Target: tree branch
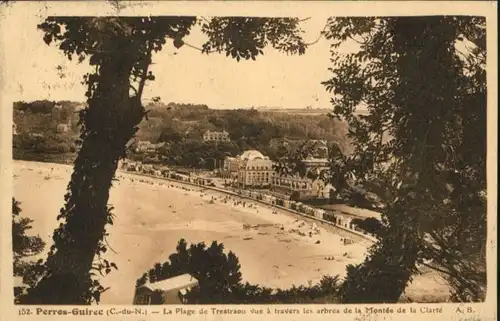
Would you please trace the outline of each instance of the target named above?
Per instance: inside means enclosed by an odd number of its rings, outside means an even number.
[[[152,51],[152,47],[151,49],[147,43],[147,59],[146,66],[144,66],[144,70],[143,74],[139,83],[139,86],[137,92],[137,98],[139,102],[140,100],[142,95],[146,80],[150,62],[151,61]]]
[[[320,34],[317,39],[310,43],[305,43],[306,46],[310,46],[315,44],[319,42],[320,39],[324,36],[324,32],[326,31],[328,24],[327,22],[324,27],[321,31]]]
[[[138,92],[136,88],[130,84],[130,87],[134,92],[137,97],[138,93]]]

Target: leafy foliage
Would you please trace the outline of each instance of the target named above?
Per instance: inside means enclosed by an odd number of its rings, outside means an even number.
[[[45,273],[39,282],[20,301],[25,304],[89,304],[93,301],[99,303],[101,293],[106,290],[97,279],[97,274],[103,276],[117,266],[101,257],[107,250],[105,243],[107,225],[113,223],[112,209],[107,206],[110,190],[119,159],[125,156],[127,143],[136,133],[138,125],[147,114],[141,103],[142,92],[146,81],[155,79],[149,69],[153,53],[162,49],[169,39],[173,39],[173,46],[181,47],[184,38],[197,21],[196,17],[49,17],[39,27],[45,34],[43,39],[47,44],[58,43],[59,49],[71,60],[76,56],[81,63],[86,59],[95,70],[84,77],[88,107],[80,111],[81,132],[79,153],[75,161],[74,170],[65,199],[66,203],[57,218],[63,221],[53,234],[54,243],[50,249],[47,260],[44,264]],[[279,26],[288,19],[256,19],[249,21],[238,21],[241,32],[237,35],[250,44],[259,45],[261,38],[277,37],[269,43],[278,44],[282,40],[290,46],[274,45],[280,50],[292,50],[299,39],[289,37],[289,29],[278,29],[272,32],[274,26]],[[248,46],[239,46],[232,42],[223,44],[228,51],[234,46],[238,57],[247,57]],[[226,27],[222,27],[209,35],[209,39],[227,38]],[[259,21],[264,27],[259,29],[245,27],[247,22],[257,27]],[[204,33],[208,34],[212,28],[203,28]],[[285,33],[280,38],[280,30]]]
[[[39,101],[27,102],[22,101],[16,102],[14,102],[14,106],[13,107],[14,111],[23,112],[30,112],[36,114],[36,113],[49,114],[51,113],[54,106],[55,106],[56,102],[52,101],[44,100],[37,100]]]
[[[21,134],[17,135],[13,138],[13,148],[26,151],[31,151],[36,153],[45,154],[57,154],[74,153],[76,150],[76,146],[74,142],[71,138],[51,133],[49,135],[37,136],[33,136],[26,133]]]
[[[381,232],[383,227],[379,220],[374,218],[367,218],[365,219],[353,219],[351,223],[355,225],[364,231],[374,235],[379,235]]]
[[[241,280],[240,266],[234,253],[230,252],[227,255],[223,252],[224,246],[214,241],[208,248],[204,243],[193,244],[188,248],[187,243],[182,238],[177,245],[177,252],[169,256],[169,261],[162,264],[158,264],[140,279],[136,284],[141,286],[147,279],[151,282],[159,281],[182,274],[188,273],[194,277],[199,281],[199,288],[194,292],[190,293],[190,298],[198,303],[207,304],[220,302],[231,293]]]
[[[273,164],[274,168],[279,174],[284,176],[297,174],[301,177],[306,177],[314,180],[320,179],[334,187],[336,192],[332,197],[342,198],[343,193],[350,190],[355,185],[356,174],[361,172],[357,162],[354,162],[356,155],[346,155],[345,148],[342,148],[337,142],[326,144],[328,150],[326,154],[318,155],[318,144],[305,141],[295,148],[291,148],[284,145],[280,151],[280,156],[277,162]],[[329,169],[320,171],[314,170],[310,170],[305,161],[312,157],[329,159]]]
[[[330,302],[334,301],[338,292],[338,277],[332,277],[326,276],[316,285],[293,287],[285,290],[269,288],[242,282],[242,278],[239,261],[235,254],[231,252],[224,254],[224,245],[215,241],[208,247],[203,243],[192,244],[188,247],[185,239],[180,239],[175,252],[169,256],[169,261],[162,264],[158,263],[140,278],[136,281],[136,286],[140,286],[148,282],[152,283],[186,273],[190,274],[199,281],[199,285],[187,294],[188,304],[250,304],[273,303],[308,303],[325,301]]]
[[[174,143],[171,143],[161,150],[164,164],[175,165],[190,168],[202,168],[213,169],[218,167],[227,156],[235,156],[241,151],[236,144],[229,142],[218,143],[218,144],[196,140],[186,140]]]
[[[453,289],[452,299],[459,301],[479,301],[485,298],[485,263],[484,256],[486,217],[484,197],[486,183],[485,168],[486,152],[485,19],[477,17],[447,17],[390,17],[330,18],[325,36],[332,41],[332,78],[324,82],[325,88],[333,93],[334,116],[346,119],[351,129],[349,135],[360,160],[365,159],[363,180],[368,183],[375,178],[382,187],[386,208],[383,213],[385,221],[383,236],[362,265],[348,268],[348,277],[343,290],[343,300],[347,302],[395,302],[424,258],[432,260],[432,266],[446,275]],[[337,50],[346,41],[357,42],[360,49],[354,52],[342,53]],[[356,115],[355,110],[361,107],[368,109],[368,115]],[[383,138],[388,134],[392,139]]]
[[[270,44],[274,48],[286,53],[295,54],[304,54],[306,46],[301,37],[301,31],[299,27],[299,19],[295,18],[268,18],[246,17],[215,17],[208,21],[202,20],[202,31],[208,36],[208,40],[203,46],[203,52],[208,53],[212,51],[216,51],[220,53],[225,52],[226,56],[231,56],[239,61],[242,58],[255,60],[258,55],[264,55],[263,49]]]
[[[159,101],[144,106],[148,112],[148,120],[140,123],[135,140],[147,140],[153,142],[166,142],[169,146],[163,151],[165,164],[189,167],[198,167],[200,163],[191,161],[206,158],[205,166],[210,169],[214,166],[214,159],[221,161],[228,155],[235,156],[248,149],[258,149],[275,161],[285,155],[281,152],[282,143],[286,142],[290,145],[298,145],[306,139],[320,139],[336,142],[344,153],[349,150],[349,145],[344,136],[346,132],[345,123],[337,121],[325,115],[303,115],[253,110],[222,110],[210,109],[204,105],[170,103],[166,104]],[[16,157],[29,160],[42,160],[44,155],[51,159],[74,159],[76,147],[73,141],[78,138],[76,131],[78,127],[73,125],[70,131],[61,133],[53,133],[59,122],[54,122],[49,112],[52,108],[48,108],[46,114],[37,112],[35,103],[20,102],[14,109],[14,120],[17,125],[19,134],[14,137],[14,151]],[[206,130],[227,131],[231,137],[231,143],[205,144],[200,142]],[[67,114],[76,116],[73,124],[78,123],[74,108],[80,104],[72,102],[59,102]],[[31,137],[26,132],[36,132],[43,134],[43,137]],[[61,115],[61,121],[65,122],[69,117]],[[139,155],[130,154],[129,157],[136,159]],[[190,153],[195,153],[193,158],[189,157]]]
[[[345,124],[331,119],[326,115],[297,115],[284,113],[253,110],[216,110],[201,106],[183,104],[169,103],[168,105],[158,104],[151,104],[146,107],[149,111],[149,120],[141,125],[137,135],[138,139],[164,142],[177,144],[184,140],[189,141],[202,140],[202,136],[207,130],[228,132],[232,142],[236,145],[229,147],[225,151],[230,152],[234,147],[238,149],[237,154],[247,149],[256,149],[261,151],[266,155],[274,159],[278,158],[280,141],[289,141],[290,144],[309,139],[333,141],[337,142],[343,150],[347,150],[349,146],[344,137],[346,130]]]
[[[33,220],[25,217],[20,217],[21,210],[20,203],[13,198],[12,201],[12,234],[13,256],[13,272],[15,277],[22,277],[23,283],[31,287],[40,274],[38,267],[38,263],[26,260],[27,258],[35,256],[39,254],[43,251],[45,244],[39,236],[29,236],[25,233],[32,228]],[[16,297],[23,289],[15,288]]]

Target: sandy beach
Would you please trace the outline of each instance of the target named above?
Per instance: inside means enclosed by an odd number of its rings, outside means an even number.
[[[339,236],[318,228],[319,233],[309,233],[311,226],[290,213],[246,200],[244,206],[234,197],[222,193],[159,179],[150,178],[119,172],[108,203],[114,207],[115,223],[108,228],[110,235],[107,240],[110,246],[105,258],[117,264],[118,269],[102,279],[102,283],[111,288],[102,295],[102,304],[132,304],[136,279],[158,262],[164,262],[175,249],[177,243],[182,237],[189,243],[218,241],[224,244],[226,251],[233,251],[239,259],[244,281],[267,286],[285,288],[295,285],[305,285],[319,281],[323,275],[345,275],[345,266],[362,262],[370,242],[343,245]],[[70,166],[19,161],[14,163],[14,196],[21,204],[22,214],[35,220],[32,233],[38,234],[51,246],[51,233],[57,225],[56,217],[63,203],[67,184],[72,170]],[[414,282],[406,292],[415,300],[429,292],[443,294],[442,280],[434,280],[427,276],[417,276],[423,282]]]

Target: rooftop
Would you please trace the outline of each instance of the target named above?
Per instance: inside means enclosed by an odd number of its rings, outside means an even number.
[[[148,282],[141,286],[149,289],[153,291],[159,290],[166,291],[177,289],[194,286],[198,284],[198,280],[193,277],[189,274],[184,274],[177,276],[160,281],[152,283]]]
[[[269,159],[260,152],[256,150],[247,150],[240,155],[239,158],[244,160],[246,159],[250,160],[259,159]]]
[[[378,212],[372,210],[360,208],[358,208],[343,204],[332,204],[328,205],[320,206],[320,208],[332,211],[336,211],[345,214],[362,218],[375,218],[379,220],[381,220],[381,214]]]
[[[329,162],[328,158],[316,158],[310,157],[312,158],[307,158],[302,161],[305,163],[327,163]]]
[[[223,134],[225,135],[229,133],[224,130],[222,131],[214,131],[208,130],[204,133],[207,134],[211,133],[218,134]]]

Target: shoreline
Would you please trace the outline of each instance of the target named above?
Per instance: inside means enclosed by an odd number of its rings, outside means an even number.
[[[205,242],[208,246],[214,240],[224,244],[225,252],[232,251],[239,258],[243,280],[255,284],[286,289],[292,285],[306,285],[310,282],[315,282],[325,275],[338,275],[344,278],[346,264],[360,264],[366,255],[367,245],[356,243],[344,246],[340,241],[341,237],[319,227],[321,233],[312,237],[306,236],[311,226],[306,220],[284,210],[278,210],[278,214],[273,214],[274,207],[252,200],[245,201],[253,207],[234,206],[233,202],[238,196],[232,196],[200,186],[187,187],[182,182],[118,171],[110,196],[109,204],[115,207],[115,225],[109,227],[110,234],[108,241],[112,250],[106,253],[105,258],[117,263],[119,270],[102,279],[115,290],[103,294],[103,304],[131,304],[136,279],[158,262],[165,262],[174,251],[178,240],[183,237],[189,243]],[[57,224],[55,217],[64,199],[67,184],[72,171],[72,166],[37,162],[15,161],[14,174],[15,197],[21,202],[22,214],[35,219],[33,232],[38,232],[50,246],[51,242],[50,235]],[[435,290],[436,282],[430,274],[415,277],[416,281],[408,286],[406,296],[415,301],[426,302],[422,298],[443,297],[442,284]],[[46,172],[52,172],[51,179],[45,180]],[[254,228],[244,229],[245,223]],[[298,227],[301,222],[305,223],[303,227]],[[349,252],[349,257],[342,255]],[[334,260],[326,259],[334,256]]]
[[[245,207],[239,198],[199,187],[187,187],[176,181],[171,182],[151,177],[141,177],[120,172],[111,190],[109,204],[114,207],[115,222],[109,229],[108,243],[113,250],[106,253],[105,258],[118,265],[118,270],[103,278],[104,284],[111,285],[113,290],[103,294],[102,302],[112,304],[131,304],[136,279],[159,262],[165,262],[174,251],[179,239],[184,238],[189,244],[203,242],[209,246],[213,240],[224,244],[225,252],[233,251],[239,259],[243,281],[275,288],[285,288],[316,283],[325,275],[345,277],[346,264],[359,264],[364,258],[366,247],[362,244],[341,245],[340,236],[327,232],[319,227],[320,233],[308,236],[312,224],[282,210],[272,214],[277,209],[252,201],[245,201]],[[55,217],[61,205],[71,170],[70,166],[59,167],[51,164],[21,163],[14,172],[19,176],[15,179],[15,195],[21,202],[23,213],[34,220],[34,232],[38,232],[48,244],[52,243],[49,237],[57,223]],[[51,172],[52,179],[43,179]],[[50,195],[42,192],[50,189]]]

